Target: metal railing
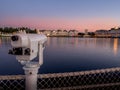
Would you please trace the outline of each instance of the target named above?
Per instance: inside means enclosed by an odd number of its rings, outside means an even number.
[[[10,75],[8,76],[0,76],[0,90],[24,90],[25,88],[25,76],[23,75]]]
[[[41,90],[43,89],[44,90],[107,90],[105,89],[114,90],[120,90],[120,68],[110,68],[108,69],[94,70],[88,71],[74,72],[62,73],[46,74],[39,74],[38,77],[37,88]],[[25,88],[25,75],[14,75],[10,76],[0,76],[0,90],[24,90]]]

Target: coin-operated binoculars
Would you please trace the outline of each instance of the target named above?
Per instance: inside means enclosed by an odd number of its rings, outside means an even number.
[[[43,63],[43,51],[45,47],[45,42],[47,41],[47,37],[45,35],[41,34],[16,34],[11,37],[11,42],[12,48],[13,49],[9,50],[9,54],[15,55],[17,60],[23,65],[23,68],[25,72],[26,80],[26,90],[36,90],[37,88],[37,76],[38,70]],[[36,62],[32,60],[38,56],[39,54],[39,60],[40,61]]]

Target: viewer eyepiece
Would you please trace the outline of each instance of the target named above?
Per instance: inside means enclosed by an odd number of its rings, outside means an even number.
[[[13,41],[17,41],[18,40],[18,36],[12,36],[11,39]]]

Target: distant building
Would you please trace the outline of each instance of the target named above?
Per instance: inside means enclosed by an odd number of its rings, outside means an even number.
[[[39,33],[42,34],[47,35],[45,36],[50,36],[52,31],[50,30],[39,30]]]
[[[120,28],[118,27],[114,27],[116,28],[112,28],[109,30],[96,30],[95,32],[95,36],[98,37],[120,37]]]
[[[58,31],[54,30],[51,32],[51,36],[57,36],[57,32]]]
[[[120,28],[111,28],[111,30],[109,30],[109,35],[110,33],[111,37],[120,37]]]
[[[39,30],[39,34],[45,34],[47,36],[78,36],[79,32],[76,30],[72,30],[66,31],[68,30]]]
[[[109,32],[107,31],[109,30],[96,30],[95,32],[95,36],[98,37],[107,37]]]
[[[106,30],[96,30],[95,33],[97,35],[103,35],[108,33],[108,31]]]
[[[78,36],[78,33],[80,33],[76,30],[70,30],[68,33],[69,36]]]
[[[24,30],[20,30],[16,33],[25,34],[26,34],[26,31]]]
[[[57,30],[57,35],[60,36],[68,36],[68,31],[66,30]]]

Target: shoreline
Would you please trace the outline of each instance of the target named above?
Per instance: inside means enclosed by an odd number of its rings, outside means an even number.
[[[87,37],[75,36],[46,36],[49,37],[57,37],[62,38],[60,37],[71,38],[120,38],[120,37],[94,37],[96,36],[92,37]],[[0,36],[1,37],[12,37],[10,36]]]
[[[68,36],[56,35],[51,36],[53,35],[51,35],[46,37],[68,37],[72,38],[72,37],[85,38],[120,38],[120,36],[89,36],[91,35],[87,36],[81,35],[74,36],[70,36],[66,35]],[[11,34],[9,35],[0,35],[0,37],[11,37],[13,35]]]

